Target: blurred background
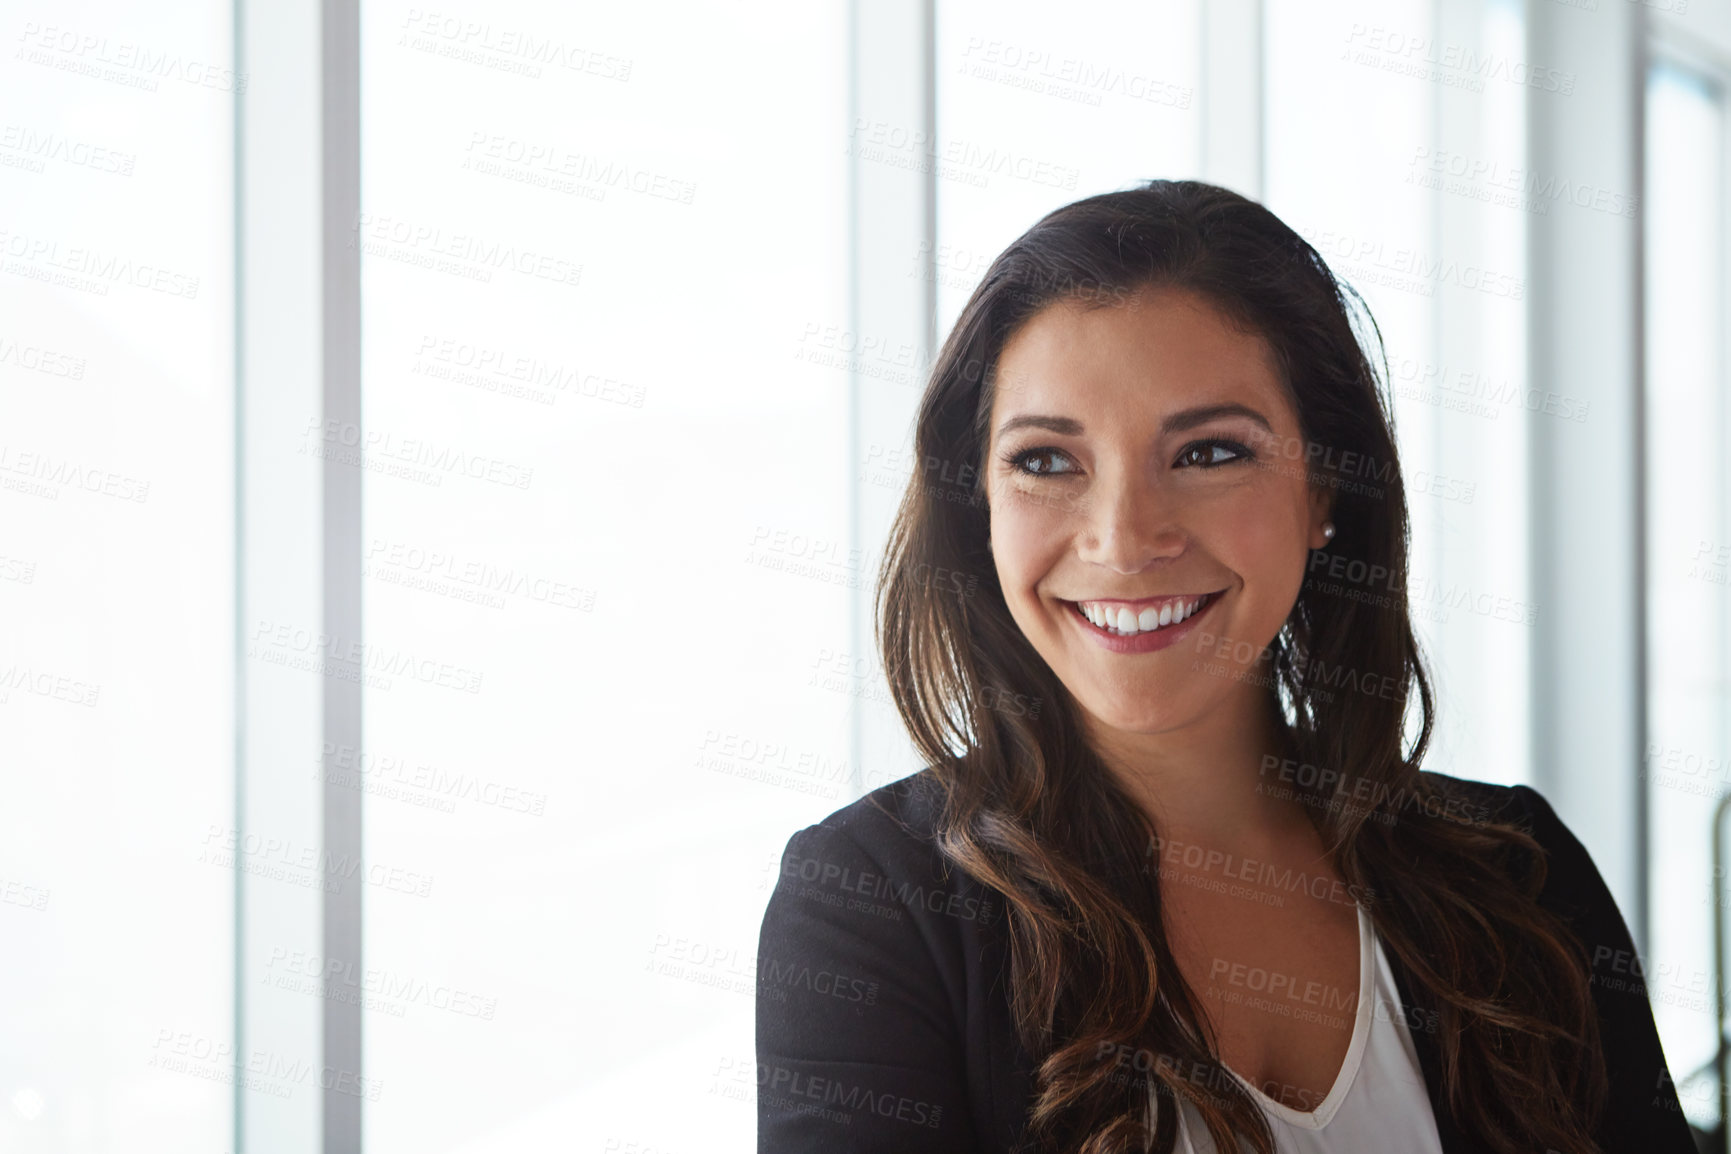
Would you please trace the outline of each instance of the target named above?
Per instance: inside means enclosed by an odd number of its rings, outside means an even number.
[[[919,766],[895,719],[870,635],[871,584],[894,502],[927,468],[911,454],[911,419],[933,351],[993,256],[1049,209],[1150,177],[1207,179],[1263,200],[1366,296],[1385,339],[1415,536],[1414,617],[1437,676],[1441,715],[1428,769],[1540,789],[1593,853],[1642,949],[1594,978],[1646,986],[1690,1120],[1717,1126],[1715,920],[1726,890],[1712,835],[1731,780],[1727,114],[1731,0],[1100,0],[1064,8],[1019,0],[775,0],[639,3],[186,0],[174,5],[3,0],[0,157],[0,1150],[39,1152],[684,1152],[755,1149],[753,998],[758,923],[789,834]]]

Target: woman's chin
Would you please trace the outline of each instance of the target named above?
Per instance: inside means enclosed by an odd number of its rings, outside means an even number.
[[[1113,701],[1098,703],[1088,710],[1100,723],[1118,732],[1138,734],[1156,734],[1176,728],[1184,719],[1172,708],[1149,709],[1145,701]]]

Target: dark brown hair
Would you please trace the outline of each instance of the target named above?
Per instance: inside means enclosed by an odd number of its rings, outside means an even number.
[[[935,361],[917,416],[915,473],[900,505],[878,582],[877,640],[897,708],[941,791],[937,841],[946,859],[1005,897],[1011,948],[1010,998],[1018,1034],[1037,1064],[1029,1146],[1072,1154],[1174,1149],[1179,1099],[1192,1101],[1220,1150],[1246,1137],[1260,1154],[1274,1154],[1273,1137],[1255,1100],[1226,1073],[1196,997],[1180,976],[1162,931],[1160,888],[1143,855],[1158,832],[1085,740],[1074,701],[1011,618],[990,557],[984,482],[995,365],[1006,342],[1037,310],[1062,299],[1097,308],[1124,304],[1144,285],[1190,290],[1269,344],[1299,419],[1307,479],[1334,488],[1332,551],[1354,571],[1386,575],[1375,598],[1351,597],[1307,579],[1280,634],[1269,646],[1269,696],[1296,759],[1375,786],[1376,804],[1344,808],[1311,791],[1306,806],[1343,881],[1365,893],[1376,929],[1435,1007],[1446,1102],[1459,1127],[1492,1151],[1588,1154],[1606,1080],[1583,948],[1565,923],[1537,905],[1545,864],[1537,842],[1511,822],[1461,819],[1439,783],[1418,773],[1432,730],[1433,696],[1405,598],[1410,533],[1380,334],[1358,294],[1336,279],[1312,247],[1263,206],[1223,188],[1192,181],[1152,181],[1132,189],[1087,198],[1046,215],[992,262]],[[1340,690],[1339,671],[1399,689],[1389,694]],[[1410,751],[1402,751],[1403,722],[1415,688],[1421,723]],[[978,576],[970,596],[932,574]],[[1158,1057],[1128,1064],[1100,1058],[1129,1051]],[[1342,461],[1373,462],[1374,485]],[[1364,351],[1374,335],[1382,376]]]

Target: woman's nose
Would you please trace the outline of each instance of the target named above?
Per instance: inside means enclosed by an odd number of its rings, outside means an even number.
[[[1081,560],[1126,574],[1137,574],[1164,559],[1175,557],[1183,551],[1185,535],[1179,516],[1181,511],[1171,494],[1146,478],[1114,477],[1091,489],[1085,500],[1088,507],[1082,511],[1083,526],[1078,536],[1078,550]]]

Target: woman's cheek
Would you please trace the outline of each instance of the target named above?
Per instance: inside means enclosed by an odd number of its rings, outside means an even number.
[[[1245,546],[1244,551],[1227,563],[1241,576],[1245,587],[1239,628],[1256,633],[1276,633],[1289,615],[1301,589],[1309,550],[1290,523],[1269,524],[1245,525],[1238,540]]]
[[[1238,555],[1236,561],[1229,559],[1231,565],[1242,572],[1265,575],[1283,570],[1289,565],[1295,549],[1303,550],[1302,530],[1284,505],[1276,501],[1265,500],[1236,507],[1230,511],[1222,511],[1221,517],[1214,522],[1220,541]]]
[[[993,554],[1021,568],[1036,569],[1049,566],[1061,554],[1068,536],[1066,515],[1049,504],[1036,503],[1023,497],[1011,498],[1001,513],[995,509],[992,521]]]

